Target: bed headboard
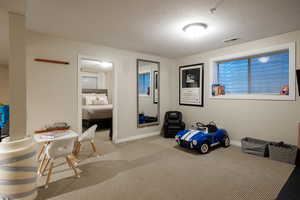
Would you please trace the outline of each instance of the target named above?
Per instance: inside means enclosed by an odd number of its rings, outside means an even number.
[[[82,89],[82,94],[96,93],[97,94],[106,94],[106,96],[108,92],[107,89]]]

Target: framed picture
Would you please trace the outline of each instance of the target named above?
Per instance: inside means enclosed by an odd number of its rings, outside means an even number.
[[[204,82],[204,65],[205,64],[201,63],[200,64],[196,64],[184,66],[180,66],[179,69],[179,105],[195,106],[199,106],[203,107],[203,98],[204,92],[203,93]]]
[[[158,71],[153,71],[153,103],[156,104],[158,103],[158,79],[159,81],[158,75]]]

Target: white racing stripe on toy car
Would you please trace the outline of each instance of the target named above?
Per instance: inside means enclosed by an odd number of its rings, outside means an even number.
[[[189,131],[182,136],[181,139],[182,140],[184,140],[190,133],[191,132],[193,131],[191,130]]]
[[[189,131],[181,137],[181,140],[185,140],[188,141],[192,136],[196,135],[194,134],[199,132],[198,131],[192,130]],[[190,137],[188,136],[193,135]],[[188,137],[189,139],[187,139]]]
[[[190,132],[190,134],[183,140],[189,141],[194,135],[198,134],[199,131],[194,130]]]

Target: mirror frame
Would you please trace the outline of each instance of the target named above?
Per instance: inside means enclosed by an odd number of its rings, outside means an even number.
[[[160,62],[156,61],[141,59],[137,59],[136,64],[136,87],[137,85],[136,89],[137,103],[137,127],[139,128],[151,126],[155,126],[160,125]],[[157,68],[158,74],[158,80],[157,80],[159,84],[158,85],[158,102],[157,104],[158,120],[159,121],[145,124],[139,124],[139,78],[138,80],[139,74],[139,62],[147,62],[157,64],[158,70]]]

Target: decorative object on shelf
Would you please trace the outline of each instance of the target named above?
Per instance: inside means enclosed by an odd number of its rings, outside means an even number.
[[[45,59],[35,58],[37,59],[33,59],[38,62],[43,62],[55,64],[60,64],[69,65],[69,62],[64,61],[60,61],[54,60]]]
[[[59,131],[69,130],[70,128],[70,127],[67,123],[63,122],[59,122],[57,123],[52,124],[54,125],[46,126],[44,129],[35,131],[35,134],[46,133],[46,132]]]
[[[212,96],[216,96],[225,95],[225,87],[219,84],[213,84],[212,87]]]
[[[289,95],[289,86],[288,85],[285,85],[281,88],[280,95]]]
[[[203,98],[204,76],[204,66],[203,62],[198,64],[188,65],[179,67],[179,105],[195,106],[199,106],[203,107]]]

